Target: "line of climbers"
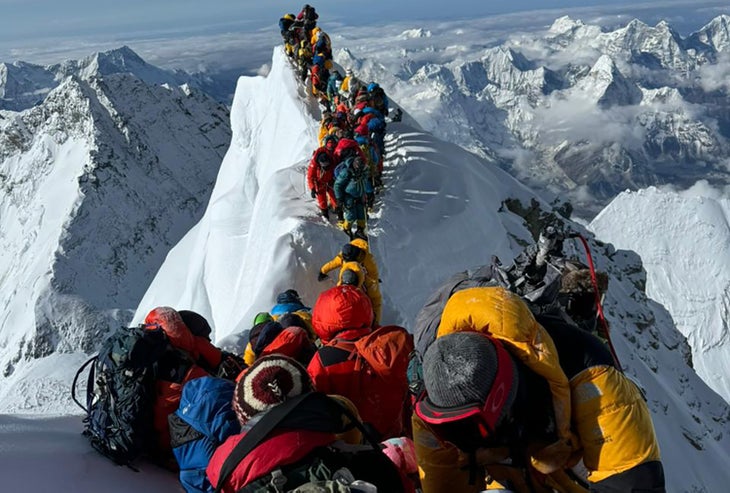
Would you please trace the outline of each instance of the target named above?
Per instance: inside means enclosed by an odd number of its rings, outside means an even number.
[[[599,299],[607,290],[608,276],[562,254],[564,235],[550,227],[508,267],[495,258],[490,264],[454,275],[429,298],[415,320],[413,335],[398,325],[382,325],[379,271],[358,216],[354,216],[358,231],[333,259],[319,268],[319,282],[338,268],[337,286],[322,291],[310,309],[293,288],[279,294],[272,308],[255,316],[242,356],[222,351],[210,342],[211,327],[199,313],[156,307],[140,327],[118,331],[105,341],[99,353],[78,371],[91,364],[85,406],[85,431],[95,449],[123,465],[142,455],[178,472],[186,492],[379,492],[470,493],[507,488],[517,493],[575,493],[664,492],[664,476],[652,421],[641,390],[623,372],[606,345],[607,331],[599,332]],[[282,33],[290,49],[316,30],[317,13],[308,4]],[[341,203],[348,214],[347,186],[309,182],[322,210]],[[323,132],[312,162],[319,166],[319,155],[334,159],[345,134],[332,144],[333,136],[346,130],[333,124],[337,130]],[[360,146],[349,166],[362,159]],[[579,462],[586,474],[577,474]]]
[[[287,53],[297,68],[302,81],[310,80],[312,95],[318,99],[322,112],[317,148],[312,154],[307,173],[307,182],[312,198],[316,199],[321,215],[327,220],[331,211],[337,215],[338,225],[351,237],[358,235],[364,238],[367,220],[367,211],[373,207],[376,193],[382,186],[382,176],[385,151],[386,118],[389,114],[389,100],[382,87],[376,82],[364,83],[348,68],[343,76],[333,65],[330,37],[315,24],[318,16],[313,7],[305,5],[299,15],[287,14],[281,18],[279,24]],[[398,108],[391,121],[399,121],[401,113]],[[357,227],[354,234],[351,226]]]

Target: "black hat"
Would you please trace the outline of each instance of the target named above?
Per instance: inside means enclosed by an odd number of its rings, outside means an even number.
[[[359,287],[359,278],[356,272],[350,269],[346,269],[342,274],[340,280],[340,285],[347,285]]]
[[[269,321],[264,323],[255,342],[252,342],[252,350],[257,356],[261,354],[266,347],[283,331],[282,325],[275,321]]]
[[[329,157],[326,152],[320,152],[317,157],[317,161],[320,166],[325,166],[329,165],[331,161]]]
[[[302,302],[297,291],[293,289],[289,289],[283,292],[278,295],[276,300],[278,304],[297,303],[302,304]]]
[[[178,312],[185,324],[193,335],[203,337],[209,340],[212,329],[207,320],[201,315],[196,312],[189,310],[182,310]]]

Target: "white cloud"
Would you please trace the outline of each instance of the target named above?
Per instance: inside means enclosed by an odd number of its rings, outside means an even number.
[[[697,74],[701,87],[707,91],[724,90],[730,92],[730,53],[721,53],[718,57],[717,63],[704,65],[698,69]]]
[[[711,184],[706,180],[700,180],[686,190],[678,190],[677,187],[669,185],[658,187],[660,190],[679,194],[682,198],[708,198],[717,201],[730,198],[730,185],[718,186]]]
[[[565,140],[572,142],[587,141],[595,144],[615,142],[620,142],[628,146],[639,144],[644,140],[644,128],[637,124],[636,116],[647,108],[636,106],[622,106],[606,109],[602,109],[596,105],[595,100],[583,93],[575,92],[565,92],[548,98],[549,106],[536,110],[534,123],[538,129],[544,142],[556,144]]]

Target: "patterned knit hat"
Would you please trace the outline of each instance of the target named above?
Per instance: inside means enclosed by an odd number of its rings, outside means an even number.
[[[233,399],[233,407],[239,421],[242,426],[258,413],[265,412],[289,399],[314,390],[309,376],[305,368],[293,359],[277,354],[262,357],[254,362],[242,375],[237,383]]]

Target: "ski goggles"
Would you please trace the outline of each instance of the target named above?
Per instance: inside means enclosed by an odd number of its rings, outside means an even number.
[[[499,341],[485,335],[493,343],[497,353],[497,366],[496,375],[492,386],[484,402],[476,402],[457,407],[451,407],[447,408],[436,405],[431,401],[426,393],[416,402],[415,413],[430,429],[440,440],[453,444],[463,451],[470,452],[486,445],[492,436],[503,415],[503,410],[512,403],[513,389],[516,369],[510,355]]]

